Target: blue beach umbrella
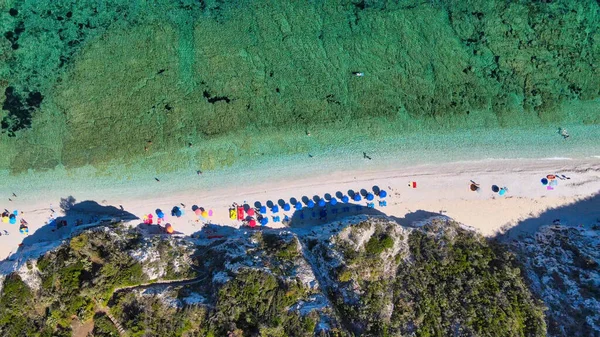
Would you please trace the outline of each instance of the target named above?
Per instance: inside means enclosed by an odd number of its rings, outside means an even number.
[[[368,201],[372,201],[374,199],[374,195],[372,193],[368,193],[366,197],[366,198]]]
[[[326,203],[324,199],[320,199],[318,202],[319,207],[323,207],[327,204]]]
[[[279,211],[279,207],[276,205],[272,207],[272,213],[278,213]]]
[[[296,211],[297,210],[301,210],[302,208],[303,207],[301,202],[297,202],[295,206]]]
[[[14,214],[10,215],[9,219],[9,223],[12,224],[16,224],[16,218]]]
[[[268,222],[268,218],[264,217],[265,218],[262,218],[260,222],[262,226],[265,226]]]
[[[335,198],[331,198],[330,201],[330,203],[332,206],[337,204],[337,199]]]
[[[261,214],[265,214],[267,213],[267,209],[266,206],[261,206],[260,208],[260,212]]]
[[[361,196],[357,193],[356,195],[355,193],[353,200],[357,202],[362,200]]]
[[[349,197],[346,195],[344,195],[341,199],[343,203],[348,203],[349,201]]]
[[[548,179],[546,178],[542,178],[541,181],[542,184],[544,185],[548,185]]]
[[[386,198],[387,196],[387,192],[385,190],[381,190],[379,193],[379,197],[382,198]]]
[[[315,204],[312,200],[309,200],[308,204],[307,202],[307,207],[312,208],[316,205]]]
[[[15,216],[18,216],[19,213],[18,210],[14,210],[13,213]]]
[[[182,212],[180,208],[176,206],[171,210],[171,215],[174,216],[180,217],[182,214]]]
[[[500,189],[498,193],[499,193],[500,196],[503,196],[506,192],[506,190],[504,189]]]
[[[160,218],[160,219],[164,218],[164,214],[162,210],[160,209],[156,209],[155,212],[158,218]]]
[[[283,207],[283,210],[286,211],[290,211],[291,208],[290,205],[291,204],[285,203]]]

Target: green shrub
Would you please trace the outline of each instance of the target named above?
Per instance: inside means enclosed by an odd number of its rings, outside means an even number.
[[[351,280],[352,278],[352,274],[351,270],[345,269],[343,271],[339,273],[338,277],[338,281],[344,283],[342,282],[347,282]]]
[[[70,248],[75,251],[77,252],[84,248],[88,243],[88,235],[84,233],[72,238],[70,242]]]
[[[30,289],[21,279],[17,274],[12,274],[6,277],[0,296],[0,335],[5,336],[33,336],[37,329],[35,322],[29,314],[33,314],[33,295]]]
[[[102,313],[96,313],[94,316],[94,325],[93,332],[94,336],[99,337],[116,337],[120,335],[117,329],[114,325],[110,320],[106,314]]]
[[[380,236],[373,235],[368,241],[365,245],[365,249],[368,254],[375,255],[381,254],[385,250],[393,247],[394,243],[393,238],[386,234]]]

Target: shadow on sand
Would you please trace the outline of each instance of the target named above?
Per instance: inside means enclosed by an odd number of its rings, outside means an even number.
[[[553,224],[557,220],[561,225],[573,227],[581,225],[587,226],[591,224],[600,223],[600,192],[590,197],[585,198],[571,204],[549,209],[543,212],[539,215],[535,217],[530,217],[524,220],[520,221],[515,225],[504,231],[502,231],[492,238],[500,241],[517,239],[522,236],[534,235],[540,227]]]
[[[71,196],[61,199],[60,207],[65,212],[64,216],[58,217],[52,220],[24,238],[17,251],[8,256],[5,260],[0,262],[0,275],[5,275],[17,269],[29,259],[34,259],[57,247],[66,239],[84,230],[110,223],[114,220],[135,220],[139,218],[123,209],[112,206],[103,206],[94,201],[87,200],[77,203],[74,197]]]
[[[135,228],[136,230],[145,235],[151,235],[166,236],[164,237],[171,236],[180,236],[185,234],[177,231],[173,231],[173,232],[169,234],[165,232],[165,227],[157,224],[149,224],[139,223]]]
[[[316,206],[313,208],[306,207],[301,210],[294,212],[290,219],[289,228],[303,228],[322,225],[343,219],[347,217],[364,215],[369,216],[382,217],[386,217],[404,226],[409,226],[413,223],[437,216],[443,216],[442,214],[421,210],[406,214],[406,217],[396,217],[385,214],[385,208],[380,207],[370,208],[366,206],[349,203],[338,203],[333,206],[329,204],[323,207]]]

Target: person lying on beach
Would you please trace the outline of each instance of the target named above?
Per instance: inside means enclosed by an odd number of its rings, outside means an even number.
[[[563,128],[559,128],[559,133],[565,140],[569,138],[570,136],[567,131],[567,130]]]

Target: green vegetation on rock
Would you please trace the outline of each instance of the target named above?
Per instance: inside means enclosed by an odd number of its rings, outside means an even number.
[[[150,265],[144,266],[129,254],[138,249],[141,241],[138,234],[114,227],[113,232],[106,231],[86,232],[72,238],[69,242],[39,258],[37,262],[37,268],[32,269],[34,284],[40,284],[33,289],[22,281],[18,274],[12,274],[7,277],[2,288],[0,306],[0,336],[55,336],[70,335],[71,323],[74,318],[82,322],[92,319],[102,303],[108,302],[114,290],[118,288],[141,284],[150,281],[142,269]],[[195,274],[193,270],[182,270],[175,276],[182,278]],[[173,263],[174,257],[164,256],[164,264]],[[99,327],[103,332],[106,327]],[[178,250],[173,249],[174,256]]]
[[[331,298],[350,331],[369,336],[390,336],[415,334],[419,336],[445,336],[454,334],[478,336],[544,336],[546,332],[542,305],[531,295],[513,255],[507,252],[505,247],[487,241],[481,235],[460,228],[455,222],[436,221],[420,229],[401,232],[395,224],[371,220],[348,228],[337,236],[335,249],[341,252],[346,263],[337,268],[327,267],[331,263],[326,259],[321,260],[341,284],[331,289]],[[394,246],[394,239],[402,241],[407,234],[408,242],[400,244],[397,252],[390,249]],[[312,251],[318,255],[328,252],[319,245]],[[363,250],[355,250],[355,242],[365,241]]]
[[[529,291],[513,255],[492,243],[487,243],[480,235],[464,230],[458,230],[456,237],[452,240],[436,238],[436,231],[429,233],[417,231],[410,234],[409,242],[413,260],[409,268],[400,268],[395,287],[395,310],[392,316],[392,324],[406,327],[408,322],[419,322],[416,326],[417,333],[422,336],[437,336],[450,334],[457,329],[463,334],[503,336],[545,336],[545,324],[543,318],[543,307],[534,299]],[[419,298],[418,302],[410,303],[409,298]]]
[[[267,336],[312,336],[314,325],[306,322],[307,318],[303,318],[294,312],[288,312],[287,308],[304,296],[302,286],[297,284],[282,284],[272,275],[259,271],[247,270],[237,275],[235,279],[221,288],[218,295],[215,328],[216,326],[216,335],[223,335],[233,328],[244,332],[244,336],[260,334]]]
[[[366,244],[365,249],[368,254],[376,255],[381,253],[385,250],[393,247],[394,242],[393,238],[388,235],[382,235],[382,237],[372,236]]]
[[[4,336],[70,336],[72,321],[94,322],[94,335],[114,336],[116,327],[106,312],[131,336],[174,337],[207,336],[340,336],[446,336],[450,335],[487,336],[546,336],[546,327],[543,304],[533,296],[523,276],[522,267],[504,245],[490,241],[450,220],[435,219],[420,227],[404,227],[386,218],[370,218],[354,225],[326,224],[308,231],[262,229],[255,231],[232,231],[229,236],[216,240],[189,238],[143,237],[139,232],[118,227],[94,232],[84,232],[52,251],[5,278],[0,293],[0,334]],[[574,243],[564,235],[555,237],[559,248],[569,250],[575,274],[593,273],[597,268],[596,253]],[[577,289],[584,298],[598,297],[592,282]],[[555,288],[565,288],[564,276],[555,271],[551,275]],[[571,323],[582,317],[572,315],[568,331],[593,331],[590,326],[577,330]],[[554,314],[551,320],[553,332],[558,323]],[[588,307],[580,303],[585,311],[591,314]]]
[[[34,300],[31,289],[24,283],[18,275],[10,275],[4,281],[2,292],[0,295],[0,326],[5,328],[0,330],[3,335],[24,336],[35,336],[37,331],[35,322],[32,320],[33,312],[32,313]]]
[[[98,313],[93,316],[94,324],[93,335],[99,337],[115,337],[119,336],[118,330],[110,320],[106,314],[102,313]]]

